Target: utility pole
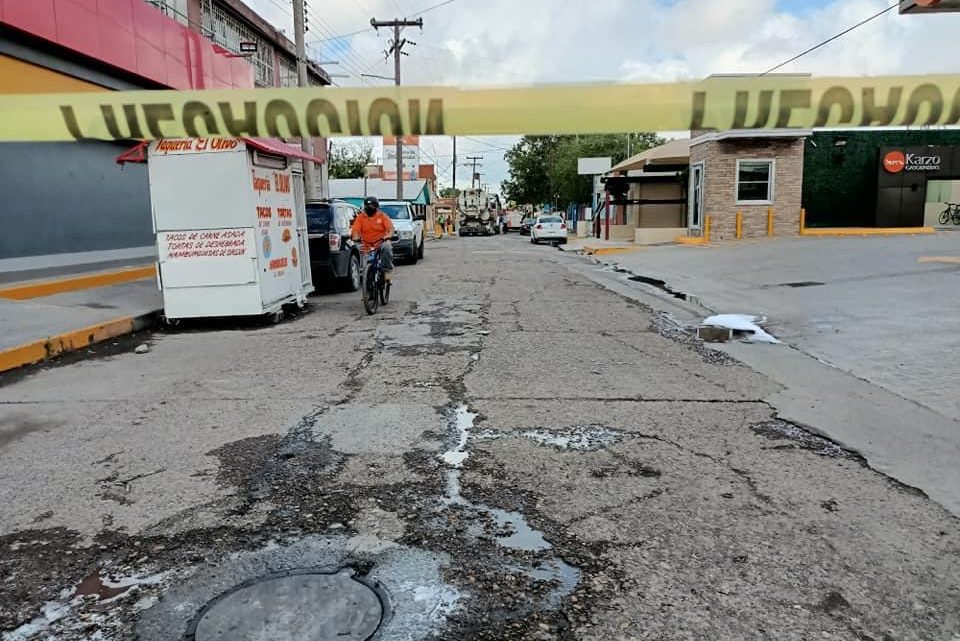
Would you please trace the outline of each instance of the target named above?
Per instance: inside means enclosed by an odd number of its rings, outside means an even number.
[[[475,184],[477,179],[477,166],[483,159],[483,157],[477,156],[468,156],[467,160],[471,162],[464,163],[464,166],[468,166],[472,168],[471,171],[471,188],[475,188]]]
[[[293,0],[293,6],[298,82],[299,87],[309,87],[309,82],[306,61],[305,36],[305,17],[304,0]],[[305,196],[308,199],[316,197],[316,182],[314,161],[304,160],[302,164]],[[304,152],[310,156],[314,156],[313,139],[307,135],[302,135],[301,140],[301,145]]]
[[[380,27],[392,27],[394,31],[394,36],[390,49],[385,53],[394,55],[395,75],[395,86],[401,86],[401,55],[409,55],[402,50],[406,44],[416,45],[416,43],[405,39],[401,40],[400,36],[401,28],[408,26],[418,26],[422,31],[423,23],[422,17],[416,20],[396,19],[389,21],[379,21],[372,17],[371,24],[378,32]],[[398,201],[403,199],[403,174],[402,141],[401,132],[394,132],[396,139],[396,147],[397,181],[396,188]]]
[[[452,136],[453,148],[453,158],[452,171],[453,175],[452,179],[454,192],[457,188],[456,174],[457,164],[456,139],[456,136]]]

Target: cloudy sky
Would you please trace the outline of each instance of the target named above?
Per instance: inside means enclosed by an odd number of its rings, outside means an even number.
[[[403,84],[485,85],[581,82],[663,81],[700,78],[712,73],[759,73],[889,6],[894,0],[456,0],[441,4],[443,0],[308,0],[309,42],[314,59],[340,62],[327,70],[350,77],[334,79],[342,86],[393,84],[389,81],[360,77],[365,74],[392,76],[394,66],[383,58],[389,35],[368,27],[371,16],[381,20],[423,14],[424,30],[408,29],[403,36],[417,43],[403,60]],[[781,72],[808,72],[820,75],[875,75],[900,73],[957,72],[956,40],[960,31],[960,14],[916,15],[901,16],[896,9],[784,68]],[[509,137],[458,138],[458,156],[483,155],[484,181],[496,186],[507,175],[502,151],[517,139]],[[452,153],[449,138],[423,138],[421,162],[438,164],[441,183],[450,185]],[[244,0],[273,24],[293,34],[289,0]],[[458,183],[469,178],[468,170],[458,168]]]

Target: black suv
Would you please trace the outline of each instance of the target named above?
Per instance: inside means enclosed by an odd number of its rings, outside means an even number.
[[[314,285],[332,281],[350,291],[357,291],[361,284],[361,267],[359,249],[350,238],[350,228],[354,219],[360,210],[347,202],[336,200],[318,200],[306,202],[306,210],[311,268]]]

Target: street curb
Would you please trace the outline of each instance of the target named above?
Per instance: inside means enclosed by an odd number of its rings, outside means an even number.
[[[643,250],[643,247],[600,247],[585,245],[579,250],[588,255],[608,255],[615,254],[630,253]]]
[[[45,338],[24,345],[0,351],[0,373],[46,360],[68,352],[75,351],[109,339],[139,331],[154,326],[160,317],[160,309],[137,316],[123,317]]]
[[[838,237],[861,236],[883,236],[906,235],[918,235],[935,234],[936,230],[932,227],[877,228],[811,228],[807,227],[800,232],[800,236],[813,237]]]
[[[0,289],[0,298],[15,300],[25,300],[67,292],[119,284],[139,280],[156,277],[156,268],[154,264],[148,266],[123,269],[51,280],[45,280],[26,283]]]

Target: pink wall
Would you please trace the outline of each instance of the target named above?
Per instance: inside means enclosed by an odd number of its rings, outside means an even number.
[[[226,50],[163,14],[143,0],[0,0],[0,24],[12,27],[171,88],[180,89],[254,88],[253,69],[244,58],[230,57]]]

